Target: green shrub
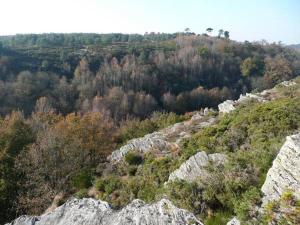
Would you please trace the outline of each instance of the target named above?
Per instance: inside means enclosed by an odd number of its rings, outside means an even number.
[[[241,221],[246,221],[251,219],[255,214],[256,206],[259,205],[261,198],[260,192],[257,187],[252,187],[250,188],[242,194],[240,199],[236,200],[234,208],[235,210],[235,212],[239,219],[243,220]]]
[[[138,192],[137,196],[138,198],[143,200],[147,202],[153,201],[154,200],[157,193],[157,187],[155,185],[151,185],[149,182],[148,184],[144,185]]]
[[[104,188],[106,193],[110,194],[116,190],[121,188],[122,187],[122,183],[120,179],[120,178],[113,176],[109,177],[106,180],[107,183],[106,183]]]
[[[228,221],[232,218],[232,214],[231,212],[223,211],[219,211],[221,212],[216,212],[211,216],[204,221],[204,224],[207,225],[226,225]]]
[[[119,177],[113,176],[109,176],[107,177],[102,177],[96,180],[95,185],[95,186],[98,191],[105,192],[106,194],[110,194],[114,192],[114,191],[119,189],[123,187],[123,183],[120,179]]]
[[[88,197],[88,189],[83,189],[79,190],[78,192],[76,192],[74,196],[77,198],[81,199],[87,197]]]
[[[122,145],[124,144],[129,140],[135,138],[141,137],[145,135],[166,127],[179,122],[189,119],[189,116],[183,115],[178,115],[172,112],[170,113],[158,112],[154,112],[149,119],[141,120],[136,119],[128,120],[122,122],[120,128],[120,141],[119,139],[120,144],[118,145]]]
[[[151,133],[158,129],[154,122],[149,119],[146,119],[141,121],[137,119],[132,119],[134,120],[127,120],[122,122],[120,128],[120,145],[122,145],[126,143],[127,141],[132,139],[135,138],[141,137],[149,133]]]
[[[73,186],[77,189],[81,189],[88,188],[92,185],[92,177],[90,171],[86,170],[82,171],[81,171],[75,175],[72,179]]]
[[[168,113],[162,112],[154,112],[151,116],[151,121],[155,124],[158,129],[162,129],[169,126],[179,122],[181,122],[190,118],[190,116],[186,115],[177,115],[177,114],[172,112]]]
[[[96,180],[95,185],[96,189],[99,191],[104,192],[105,190],[105,188],[106,180],[102,178],[100,178]]]
[[[176,180],[176,181],[168,183],[168,184],[166,188],[166,193],[169,199],[176,205],[182,208],[184,208],[194,213],[195,214],[200,214],[204,209],[202,204],[203,202],[202,194],[202,190],[197,183],[188,183],[184,181]]]
[[[132,151],[130,152],[128,152],[125,156],[125,161],[130,165],[138,165],[142,163],[143,161],[143,157],[138,153],[136,153]]]
[[[128,175],[132,176],[136,176],[135,175],[137,171],[137,167],[135,166],[129,166],[128,171]]]
[[[280,198],[280,199],[272,201],[267,204],[264,209],[263,216],[261,217],[259,222],[262,224],[299,224],[300,222],[300,200],[295,197],[293,191],[289,190],[285,191]]]

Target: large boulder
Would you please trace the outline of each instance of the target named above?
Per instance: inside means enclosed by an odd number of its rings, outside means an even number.
[[[114,210],[109,206],[107,202],[99,201],[98,200],[87,198],[82,199],[74,199],[59,207],[52,212],[36,217],[23,216],[6,225],[171,225],[203,225],[194,215],[186,210],[180,209],[176,207],[168,200],[164,199],[152,204],[148,204],[138,199],[134,201],[121,210]]]
[[[108,158],[109,160],[113,162],[117,162],[123,159],[123,158],[128,152],[133,151],[144,153],[155,150],[161,151],[161,152],[170,150],[171,148],[175,147],[174,144],[167,142],[164,137],[164,133],[162,132],[153,132],[155,133],[148,134],[141,138],[138,138],[130,140],[127,144],[123,146],[119,149],[112,152],[112,153]]]
[[[297,134],[287,137],[285,142],[278,154],[267,174],[266,180],[261,189],[264,194],[263,202],[263,206],[270,201],[279,199],[284,192],[288,190],[293,191],[295,196],[300,199],[300,133]]]
[[[222,103],[218,105],[219,112],[224,113],[228,113],[234,110],[235,110],[235,101],[231,100],[227,100]]]
[[[247,93],[244,95],[240,95],[239,99],[235,102],[238,104],[244,103],[252,99],[255,99],[260,102],[264,102],[267,100],[260,94],[262,93],[258,94]]]
[[[221,153],[209,154],[203,151],[202,151],[192,156],[186,161],[176,170],[169,175],[169,179],[168,182],[176,180],[176,179],[183,180],[190,182],[196,181],[198,178],[205,179],[209,174],[206,167],[210,165],[215,166],[223,165],[226,161],[226,155]]]

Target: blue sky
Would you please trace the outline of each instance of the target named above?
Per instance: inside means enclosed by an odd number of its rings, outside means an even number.
[[[197,33],[204,33],[207,27],[212,27],[216,31],[222,29],[230,31],[231,39],[242,41],[247,40],[252,41],[265,39],[271,42],[281,41],[286,44],[300,43],[300,0],[0,0],[0,35],[14,34],[18,33],[81,32],[107,33],[114,32],[130,33],[161,32],[173,32],[182,31],[187,27]]]

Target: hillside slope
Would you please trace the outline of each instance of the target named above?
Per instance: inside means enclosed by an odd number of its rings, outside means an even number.
[[[189,120],[175,125],[138,139],[130,140],[128,144],[113,152],[109,158],[111,162],[104,164],[105,168],[101,176],[94,182],[94,187],[87,191],[77,192],[76,197],[88,196],[107,201],[113,208],[121,210],[116,212],[119,216],[110,213],[104,217],[111,221],[117,218],[124,222],[125,217],[132,225],[143,219],[145,224],[168,224],[168,221],[176,225],[176,213],[167,214],[169,219],[153,222],[154,216],[147,217],[147,213],[140,211],[133,213],[129,209],[133,203],[141,201],[133,199],[139,198],[149,203],[166,198],[169,206],[164,208],[177,210],[176,206],[188,210],[197,217],[185,211],[188,218],[196,219],[189,222],[180,216],[181,220],[180,224],[201,224],[199,220],[206,224],[225,224],[235,215],[243,224],[246,220],[250,223],[264,223],[272,218],[271,211],[265,211],[260,208],[262,203],[263,196],[268,194],[272,185],[284,185],[276,199],[284,195],[283,189],[292,189],[298,185],[286,176],[291,183],[279,184],[278,176],[283,173],[276,166],[280,160],[280,165],[299,165],[299,159],[296,152],[294,158],[287,154],[283,155],[285,149],[291,150],[287,143],[280,149],[287,135],[299,132],[300,124],[300,78],[290,81],[284,82],[272,89],[259,93],[243,95],[237,101],[227,101],[225,107],[221,105],[219,113],[207,110],[201,113],[196,114]],[[297,206],[292,202],[290,206],[286,206],[281,215],[293,224],[299,219],[296,215]],[[291,210],[293,218],[286,217],[286,209]],[[293,144],[295,150],[300,149],[297,141]],[[297,166],[292,174],[298,176]],[[56,216],[56,210],[48,215]],[[160,212],[156,207],[153,214]],[[165,218],[166,214],[158,214]],[[296,199],[298,194],[292,194]],[[231,222],[238,223],[236,219]],[[59,207],[57,212],[63,208]],[[294,177],[297,182],[298,177]]]
[[[146,118],[153,112],[158,110],[172,111],[180,114],[206,107],[215,107],[225,99],[236,98],[242,93],[269,88],[282,81],[295,77],[300,72],[300,54],[292,49],[280,45],[245,42],[241,43],[222,38],[185,33],[176,34],[130,35],[115,34],[107,35],[83,34],[59,34],[19,35],[0,38],[0,62],[0,115],[5,115],[14,110],[20,109],[28,116],[35,110],[40,98],[45,97],[47,105],[59,113],[66,114],[74,112],[84,113],[94,111],[106,111],[117,121],[130,117]]]

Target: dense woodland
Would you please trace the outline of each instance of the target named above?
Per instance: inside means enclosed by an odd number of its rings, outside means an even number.
[[[292,77],[299,72],[300,64],[299,53],[279,45],[264,43],[238,43],[222,37],[213,37],[188,33],[178,34],[160,34],[130,35],[115,34],[107,35],[83,34],[71,34],[19,35],[0,38],[2,45],[0,53],[0,114],[5,115],[14,110],[21,110],[26,115],[30,115],[35,109],[39,97],[46,97],[44,104],[65,115],[72,112],[106,111],[117,121],[130,117],[146,118],[154,111],[162,110],[182,113],[198,109],[202,107],[214,107],[225,99],[238,97],[239,94],[256,89],[260,90],[270,87],[279,82]]]
[[[300,74],[300,54],[279,44],[240,42],[230,41],[229,34],[216,37],[205,35],[198,35],[187,31],[186,33],[133,35],[115,34],[100,35],[94,34],[61,34],[21,35],[0,37],[0,214],[0,223],[4,223],[22,214],[39,214],[47,208],[57,194],[62,193],[66,198],[71,195],[85,196],[87,187],[94,185],[96,189],[102,191],[103,199],[109,201],[116,207],[121,207],[130,201],[130,197],[138,197],[148,201],[155,200],[156,190],[161,190],[170,168],[174,168],[197,149],[211,143],[220,148],[231,140],[239,140],[239,143],[224,151],[241,153],[232,157],[233,169],[240,170],[242,160],[251,170],[258,165],[259,169],[238,180],[238,190],[242,194],[236,198],[228,198],[237,190],[223,179],[210,181],[207,185],[212,191],[197,196],[206,202],[206,209],[215,208],[217,212],[223,209],[225,213],[234,213],[228,209],[244,198],[248,197],[244,193],[252,194],[250,187],[256,188],[260,183],[268,164],[274,155],[275,147],[272,145],[272,153],[268,155],[268,144],[275,144],[277,148],[285,135],[299,127],[299,98],[279,101],[270,104],[282,119],[282,126],[276,126],[277,121],[267,107],[254,105],[253,115],[246,114],[249,108],[241,109],[245,114],[227,117],[220,121],[217,128],[204,130],[202,134],[196,134],[186,145],[186,151],[176,160],[168,158],[159,160],[149,157],[143,159],[145,167],[139,168],[134,161],[124,172],[114,171],[108,176],[102,177],[106,157],[116,148],[132,138],[139,137],[172,124],[190,118],[188,112],[206,107],[216,107],[218,103],[226,99],[235,99],[242,93],[269,88],[282,81],[290,79]],[[266,144],[263,152],[269,161],[260,163],[256,155],[244,155],[240,145],[250,142],[245,129],[252,129],[258,126],[261,132],[256,135],[273,135],[275,139]],[[173,193],[178,193],[187,202],[178,202],[181,206],[199,214],[197,206],[193,206],[194,196],[185,196],[189,193],[198,193],[200,187],[181,183],[172,185],[167,193],[171,199],[178,199]],[[236,214],[247,216],[248,211],[241,206],[237,206]],[[118,177],[127,172],[130,179],[122,183]],[[257,118],[264,116],[266,124],[257,124]],[[256,151],[261,151],[258,146],[263,144],[259,142],[252,143]],[[256,163],[250,164],[244,157],[252,159]],[[245,128],[243,123],[246,119],[250,121]],[[217,177],[223,175],[215,171]],[[252,180],[256,175],[259,180]],[[208,135],[215,137],[209,140]],[[129,197],[124,200],[121,196]],[[231,200],[223,201],[226,197]]]

